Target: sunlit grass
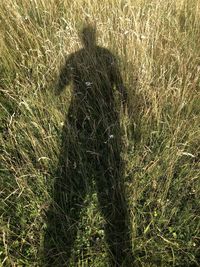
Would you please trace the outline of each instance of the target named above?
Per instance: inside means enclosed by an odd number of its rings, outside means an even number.
[[[43,233],[45,229],[45,213],[51,200],[49,193],[53,182],[52,175],[56,167],[61,133],[64,117],[70,102],[70,87],[58,100],[53,93],[60,66],[65,57],[81,47],[78,32],[84,22],[88,20],[96,24],[98,35],[98,44],[109,49],[119,57],[121,71],[128,91],[129,99],[128,114],[121,114],[126,150],[123,156],[126,163],[126,184],[132,223],[133,252],[138,266],[198,266],[200,252],[199,213],[200,204],[199,197],[200,192],[199,175],[199,147],[200,139],[199,125],[200,51],[200,4],[198,0],[162,1],[121,1],[117,0],[96,2],[86,1],[9,0],[0,2],[0,56],[1,142],[1,249],[0,255],[2,266],[39,266],[43,242]],[[106,266],[106,247],[103,237],[102,218],[98,210],[94,187],[88,190],[87,208],[83,212],[83,216],[72,259],[78,258],[78,266]],[[91,246],[91,241],[97,234],[100,240]],[[87,248],[88,257],[84,258],[81,251]]]

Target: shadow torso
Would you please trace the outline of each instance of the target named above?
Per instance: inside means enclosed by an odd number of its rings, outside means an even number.
[[[90,51],[83,48],[79,51],[71,55],[67,61],[66,66],[67,69],[70,74],[70,78],[73,83],[73,89],[72,98],[67,117],[68,125],[72,126],[75,130],[83,136],[84,132],[86,138],[93,140],[98,139],[97,142],[106,142],[109,136],[114,135],[113,130],[110,130],[119,120],[116,109],[114,91],[114,87],[116,71],[116,60],[112,54],[107,49],[96,46],[93,50]]]

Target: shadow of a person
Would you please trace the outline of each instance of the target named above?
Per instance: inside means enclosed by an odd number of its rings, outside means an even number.
[[[88,185],[95,178],[99,207],[105,219],[105,236],[108,247],[110,258],[109,266],[123,266],[123,262],[127,262],[126,259],[130,259],[131,251],[129,228],[129,219],[125,197],[123,178],[124,174],[124,164],[120,155],[123,149],[120,126],[119,116],[119,112],[116,106],[115,91],[119,93],[124,106],[126,101],[126,91],[117,64],[116,59],[109,50],[96,45],[95,28],[88,26],[81,31],[81,39],[84,47],[78,51],[69,56],[61,70],[56,93],[60,94],[66,86],[73,82],[73,88],[72,98],[63,128],[58,170],[58,174],[55,180],[54,187],[53,202],[47,213],[47,228],[44,247],[46,257],[45,261],[47,266],[69,266],[69,261],[71,252],[77,233],[77,225],[80,218],[80,214],[87,191]],[[126,267],[131,266],[126,263]]]

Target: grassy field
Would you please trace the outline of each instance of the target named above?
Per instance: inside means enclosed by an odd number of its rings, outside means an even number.
[[[87,0],[74,1],[64,0],[9,0],[0,2],[0,89],[1,111],[0,118],[1,172],[1,203],[0,212],[1,216],[0,261],[1,266],[40,266],[45,227],[45,213],[51,201],[51,188],[53,184],[53,174],[57,166],[60,138],[65,113],[70,101],[70,87],[58,99],[54,96],[54,88],[58,73],[65,56],[81,48],[78,33],[84,22],[88,20],[96,24],[99,45],[107,48],[119,57],[122,75],[128,91],[128,114],[121,113],[121,122],[124,132],[123,140],[126,146],[123,156],[126,166],[126,189],[131,217],[131,231],[133,250],[136,259],[133,266],[200,266],[200,173],[199,169],[200,143],[200,119],[199,115],[200,99],[200,2],[196,0],[163,1],[138,0],[134,1],[112,0],[93,1]],[[104,220],[98,209],[96,193],[93,186],[89,188],[77,238],[72,255],[71,266],[86,266],[103,267],[108,266],[106,247],[102,225]]]

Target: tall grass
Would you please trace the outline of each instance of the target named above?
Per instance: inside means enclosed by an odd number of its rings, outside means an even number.
[[[200,4],[198,0],[160,1],[139,0],[135,1],[122,1],[118,0],[95,2],[87,0],[76,1],[52,0],[8,0],[0,2],[0,52],[1,144],[1,247],[0,257],[2,266],[39,266],[45,227],[45,211],[51,201],[49,192],[53,183],[52,174],[56,168],[61,131],[65,114],[70,101],[70,87],[58,100],[54,95],[54,87],[60,68],[65,56],[75,51],[81,47],[77,33],[86,19],[96,23],[98,34],[98,44],[114,52],[121,59],[121,69],[128,92],[129,99],[128,114],[121,114],[126,150],[123,156],[126,163],[126,187],[131,215],[133,252],[136,258],[135,266],[198,266],[200,259],[200,210],[199,155],[200,133],[199,129],[200,47]],[[73,254],[79,266],[107,266],[106,247],[103,236],[102,217],[98,209],[95,192],[90,189],[86,200],[88,204],[83,214]],[[87,258],[82,253],[83,249],[87,249]],[[95,235],[100,236],[96,242]]]

